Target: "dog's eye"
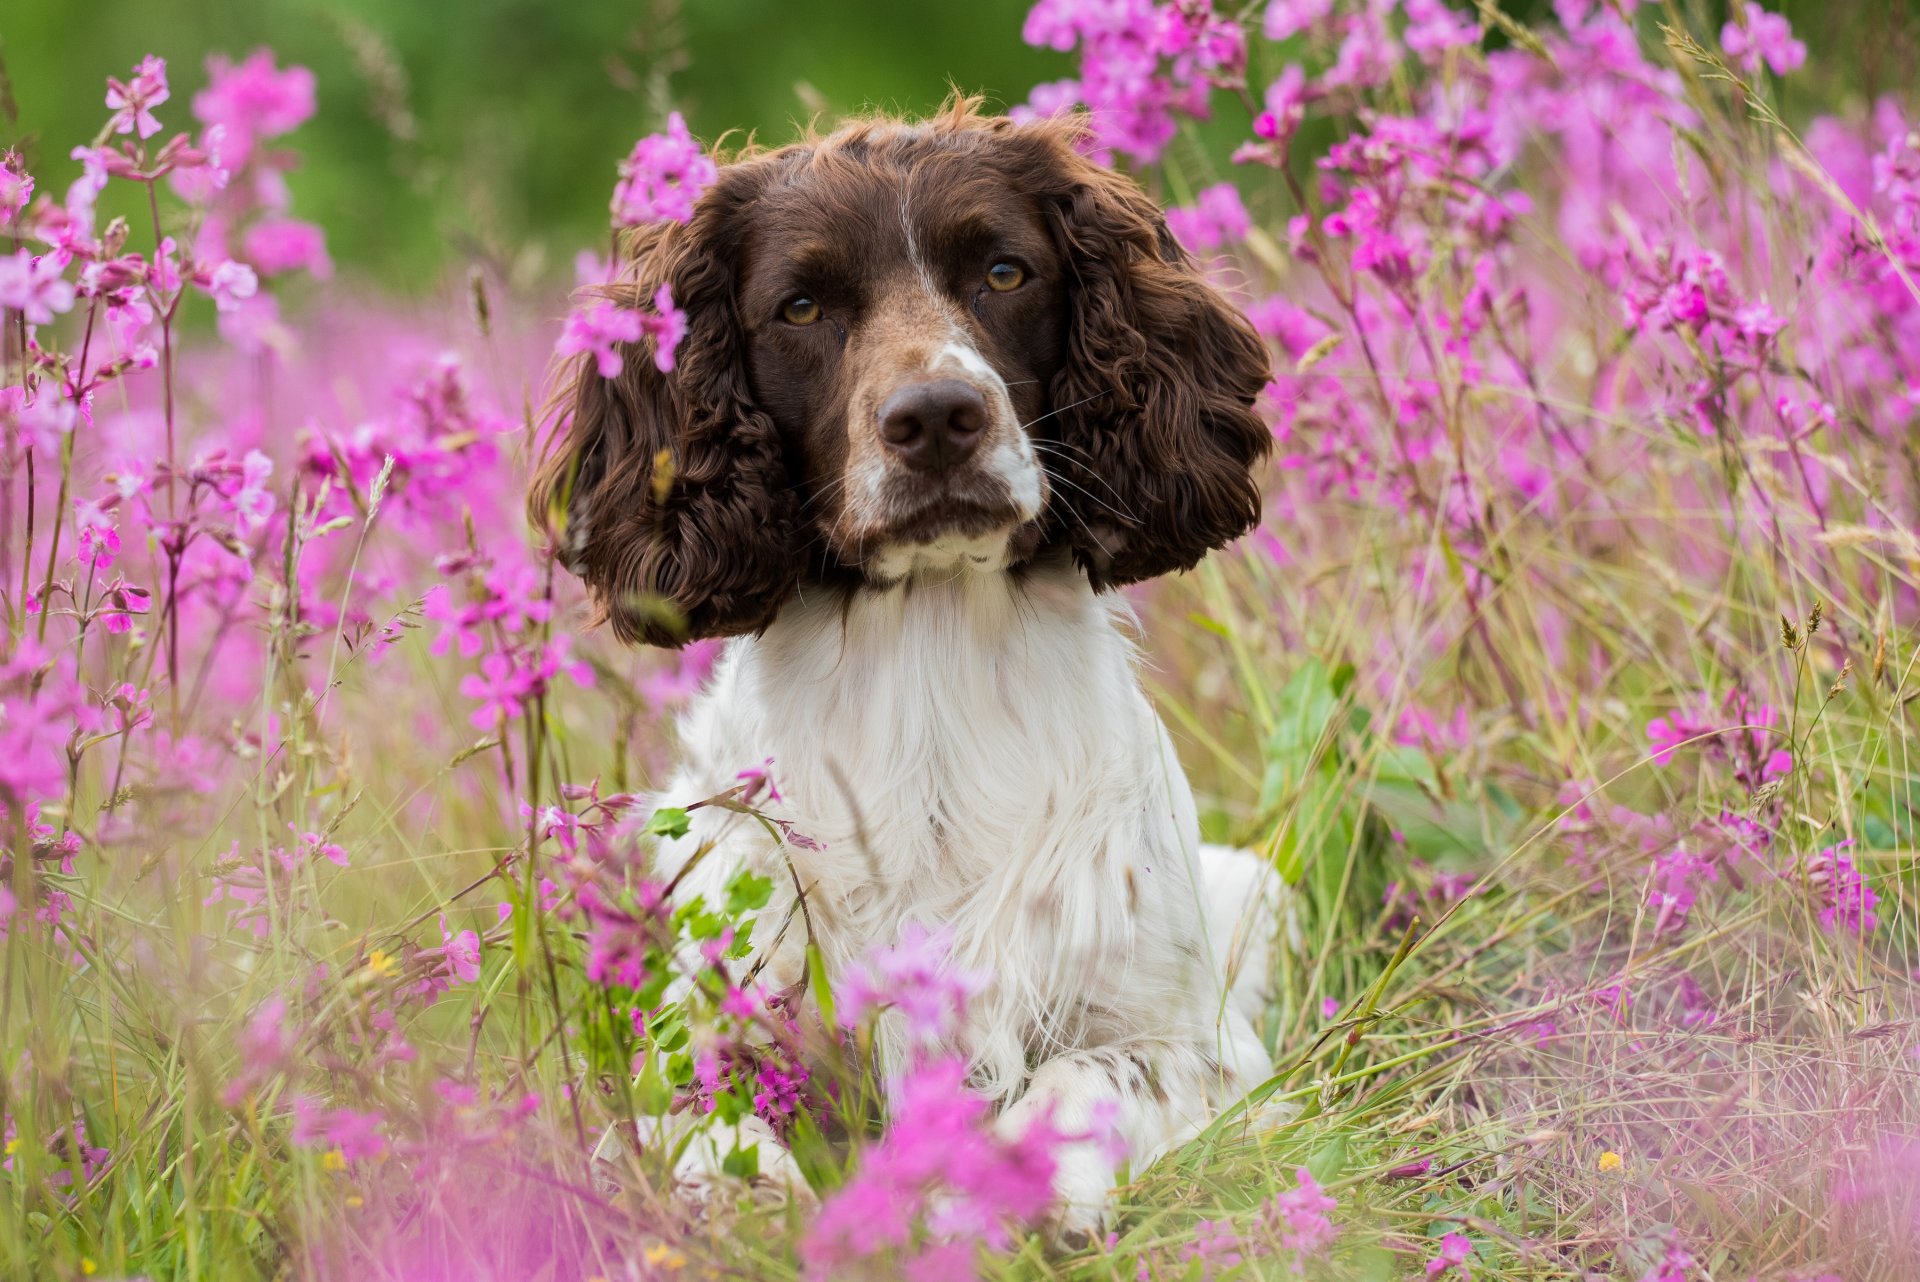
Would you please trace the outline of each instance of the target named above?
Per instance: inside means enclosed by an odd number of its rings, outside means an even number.
[[[787,302],[783,307],[782,314],[783,319],[791,324],[803,326],[812,324],[820,319],[823,313],[817,301],[804,297],[797,297]]]
[[[989,287],[998,292],[1007,292],[1019,287],[1025,281],[1025,271],[1016,265],[1002,262],[994,264],[987,273]]]

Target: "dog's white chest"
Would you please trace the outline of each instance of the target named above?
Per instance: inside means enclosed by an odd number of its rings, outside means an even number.
[[[993,976],[974,1024],[984,1031],[975,1055],[1012,1079],[1032,1042],[1078,1039],[1087,1023],[1117,1017],[1117,1008],[1180,988],[1193,965],[1198,909],[1192,861],[1198,835],[1190,794],[1160,723],[1139,688],[1114,601],[1094,597],[1077,574],[1017,583],[1005,574],[969,574],[860,599],[850,606],[791,607],[764,636],[733,645],[684,728],[686,767],[675,786],[676,802],[719,791],[766,760],[782,799],[772,809],[811,842],[778,850],[798,873],[818,941],[830,963],[843,965],[871,944],[891,942],[906,921],[952,927],[957,962]],[[742,831],[726,839],[758,844],[755,861],[768,859],[764,834]]]

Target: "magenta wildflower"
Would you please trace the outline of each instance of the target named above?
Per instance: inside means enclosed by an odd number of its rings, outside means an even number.
[[[249,265],[228,259],[219,263],[203,274],[197,274],[194,282],[212,298],[219,312],[230,312],[238,310],[246,300],[254,296],[258,289],[258,277]]]
[[[674,306],[669,286],[662,284],[653,296],[654,310],[650,313],[599,300],[569,314],[555,349],[561,356],[591,352],[602,378],[618,378],[624,367],[623,348],[650,336],[654,339],[654,363],[663,372],[671,372],[675,363],[675,351],[685,331],[685,314]]]
[[[1876,909],[1880,898],[1844,851],[1853,843],[1849,840],[1821,849],[1807,860],[1806,871],[1807,882],[1821,895],[1823,906],[1818,915],[1823,928],[1831,934],[1842,928],[1858,936],[1872,933],[1878,925]]]
[[[87,499],[76,499],[74,503],[74,523],[79,535],[78,558],[82,563],[90,565],[99,570],[110,569],[121,549],[121,540],[113,517],[97,502]]]
[[[481,952],[479,938],[475,931],[468,928],[457,933],[450,932],[444,913],[439,922],[444,944],[440,952],[446,974],[459,983],[473,983],[479,978],[481,971]]]
[[[669,284],[661,283],[652,298],[653,312],[644,319],[645,330],[654,339],[655,363],[662,372],[671,372],[675,368],[676,350],[686,332],[687,324],[686,314],[675,306]]]
[[[663,220],[687,222],[702,191],[718,179],[717,166],[697,141],[692,138],[679,111],[670,114],[666,131],[641,138],[621,166],[612,201],[613,221],[616,226],[636,226]]]
[[[343,1108],[326,1110],[310,1097],[300,1096],[294,1100],[294,1123],[290,1140],[297,1146],[336,1148],[345,1161],[352,1162],[375,1157],[386,1150],[387,1144],[380,1132],[385,1120],[380,1113]]]
[[[312,116],[316,109],[315,78],[307,68],[296,66],[277,69],[271,51],[262,47],[237,64],[215,53],[207,60],[208,86],[193,96],[192,113],[206,125],[221,132],[223,163],[236,168],[246,165],[257,142],[289,133]]]
[[[236,532],[243,537],[249,537],[258,532],[273,515],[276,505],[275,497],[267,487],[273,471],[273,461],[258,450],[249,450],[242,462],[240,482],[229,499]]]
[[[491,729],[499,719],[518,718],[529,703],[545,695],[556,677],[564,673],[578,685],[592,686],[594,678],[591,667],[570,658],[572,636],[560,633],[544,645],[518,646],[491,653],[482,658],[480,672],[463,677],[458,687],[463,696],[480,702],[470,719],[477,728]]]
[[[276,996],[261,1004],[249,1018],[239,1035],[238,1044],[241,1060],[240,1072],[226,1085],[222,1093],[222,1102],[226,1107],[235,1108],[250,1094],[264,1084],[285,1064],[294,1047],[294,1035],[287,1022],[287,1004],[283,998]]]
[[[1328,1216],[1338,1205],[1336,1199],[1326,1194],[1307,1168],[1302,1166],[1295,1169],[1296,1187],[1275,1194],[1263,1207],[1259,1216],[1262,1229],[1276,1243],[1279,1250],[1293,1255],[1293,1272],[1304,1272],[1306,1260],[1325,1256],[1338,1232]]]
[[[1789,22],[1784,15],[1763,10],[1755,3],[1744,6],[1746,23],[1730,22],[1723,26],[1720,36],[1722,47],[1735,65],[1750,73],[1758,71],[1763,61],[1777,75],[1786,75],[1804,65],[1807,52],[1805,43],[1793,37]]]
[[[1231,184],[1222,182],[1203,189],[1197,194],[1194,206],[1168,208],[1165,215],[1169,228],[1185,248],[1194,252],[1215,250],[1245,238],[1251,228],[1251,221],[1237,189]]]
[[[1304,72],[1298,64],[1289,64],[1264,92],[1264,109],[1253,121],[1253,131],[1256,136],[1284,145],[1290,140],[1303,120],[1306,98],[1306,85]]]
[[[64,266],[54,255],[36,256],[26,249],[19,249],[10,255],[0,257],[0,308],[21,312],[30,324],[50,324],[55,314],[71,310],[75,300],[75,287],[64,278]]]
[[[1695,1260],[1678,1242],[1669,1240],[1665,1245],[1662,1256],[1641,1278],[1639,1282],[1686,1282],[1690,1272],[1695,1266]]]
[[[841,1021],[851,1028],[870,1011],[889,1006],[902,1016],[908,1036],[920,1044],[934,1044],[956,1033],[964,1021],[967,1003],[982,990],[989,976],[952,966],[953,930],[948,924],[930,928],[912,921],[902,928],[897,943],[890,947],[872,949],[847,971],[836,994]]]
[[[1268,40],[1280,41],[1309,30],[1326,21],[1333,12],[1334,0],[1270,0],[1263,17],[1263,33]]]
[[[783,798],[772,776],[773,759],[769,757],[759,766],[738,771],[736,777],[744,786],[741,791],[739,801],[744,805],[754,805],[763,797],[770,803],[780,803]]]
[[[1463,1282],[1471,1282],[1472,1274],[1469,1262],[1473,1251],[1473,1242],[1463,1234],[1449,1233],[1442,1238],[1437,1254],[1426,1262],[1425,1269],[1427,1277],[1456,1276]]]
[[[904,1275],[932,1276],[926,1271],[970,1261],[975,1244],[1001,1250],[1009,1244],[1012,1227],[1036,1222],[1051,1204],[1056,1132],[1044,1121],[1011,1142],[996,1136],[988,1122],[986,1101],[965,1088],[966,1065],[955,1057],[925,1064],[891,1083],[888,1095],[891,1124],[882,1140],[864,1151],[857,1172],[822,1204],[800,1247],[809,1278],[839,1277],[862,1261],[890,1255]]]
[[[555,351],[563,355],[591,352],[602,378],[617,378],[624,368],[624,358],[619,348],[639,341],[645,332],[644,318],[640,312],[600,300],[573,312],[567,318]]]
[[[1702,882],[1717,882],[1720,874],[1714,863],[1698,854],[1687,844],[1681,843],[1656,856],[1652,865],[1648,902],[1656,911],[1655,930],[1659,932],[1677,928],[1685,923],[1697,899]]]
[[[25,170],[24,164],[16,152],[9,150],[0,154],[0,224],[10,223],[28,204],[35,188],[34,178]]]
[[[669,708],[685,704],[699,691],[711,673],[723,643],[713,639],[703,639],[691,643],[679,650],[662,656],[661,665],[640,678],[637,689],[656,708]]]
[[[1480,40],[1479,26],[1462,12],[1441,0],[1405,0],[1404,9],[1408,21],[1403,35],[1407,46],[1426,61],[1433,62],[1448,49],[1476,46]]]
[[[161,131],[161,125],[151,110],[170,98],[165,61],[149,54],[135,68],[133,77],[125,83],[109,77],[105,103],[114,113],[109,124],[116,134],[136,134],[142,141]]]
[[[258,273],[270,276],[303,269],[318,280],[331,276],[332,265],[326,250],[324,233],[317,225],[300,220],[275,216],[261,220],[248,229],[242,242],[247,260]]]
[[[44,455],[56,455],[64,437],[72,431],[78,418],[78,411],[72,402],[45,387],[29,401],[25,389],[15,386],[0,389],[0,449],[32,451]]]
[[[1213,1279],[1217,1270],[1231,1269],[1245,1262],[1244,1243],[1230,1221],[1198,1220],[1191,1228],[1188,1241],[1182,1246],[1181,1259],[1198,1265],[1200,1279]]]
[[[641,896],[641,912],[636,915],[599,903],[596,896],[587,906],[591,924],[588,937],[588,957],[585,969],[586,977],[592,982],[632,989],[643,988],[649,976],[648,957],[660,938],[664,913],[658,910],[657,887],[653,887],[655,894],[650,902],[645,892]]]

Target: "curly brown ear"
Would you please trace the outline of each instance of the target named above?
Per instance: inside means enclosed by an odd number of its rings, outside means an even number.
[[[764,628],[795,588],[799,575],[796,502],[774,422],[751,404],[733,284],[745,195],[725,178],[703,198],[691,222],[650,228],[636,243],[621,282],[601,292],[624,307],[645,308],[662,281],[688,319],[672,374],[657,370],[650,344],[627,348],[619,375],[602,378],[590,353],[567,363],[562,372],[554,437],[529,489],[529,517],[549,533],[562,564],[585,579],[596,608],[596,622],[607,621],[620,639],[676,648],[691,640],[753,632]]]
[[[1131,179],[1093,164],[1073,151],[1070,122],[1027,127],[1051,153],[1052,183],[1038,183],[1067,261],[1071,300],[1066,364],[1052,385],[1052,429],[1063,447],[1049,452],[1049,468],[1068,483],[1054,488],[1061,511],[1051,536],[1068,544],[1096,587],[1126,584],[1193,567],[1206,552],[1239,537],[1259,521],[1262,501],[1251,471],[1272,446],[1272,433],[1251,406],[1272,373],[1268,352],[1248,322],[1201,274],[1169,234],[1159,209]]]

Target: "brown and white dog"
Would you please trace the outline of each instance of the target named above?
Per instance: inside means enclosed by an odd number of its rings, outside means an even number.
[[[664,875],[715,841],[687,884],[712,893],[743,864],[765,870],[791,896],[791,858],[823,956],[834,968],[913,921],[952,927],[957,963],[994,976],[970,1009],[957,1047],[1013,1132],[1045,1110],[1067,1131],[1112,1113],[1137,1165],[1263,1078],[1270,1063],[1251,1025],[1274,921],[1269,871],[1248,854],[1200,844],[1193,799],[1166,732],[1138,685],[1121,586],[1189,567],[1257,522],[1261,497],[1252,476],[1272,437],[1251,406],[1269,374],[1269,356],[1245,319],[1196,271],[1140,188],[1076,152],[1083,125],[1069,118],[1016,125],[962,102],[925,123],[873,120],[725,165],[688,222],[646,229],[613,296],[638,307],[664,281],[688,319],[672,375],[636,351],[613,380],[585,362],[572,372],[558,442],[533,484],[531,508],[620,638],[670,646],[698,637],[735,636],[681,728],[684,762],[661,800],[679,804],[718,793],[771,757],[783,816],[822,848],[786,848],[710,809],[660,855]],[[1066,1230],[1097,1225],[1114,1172],[1103,1148],[1090,1142],[1063,1155],[1057,1180]],[[805,940],[788,931],[766,968],[776,985],[800,976]],[[797,1181],[790,1159],[748,1123],[765,1171]],[[771,941],[791,905],[777,897],[757,938]],[[711,1175],[711,1159],[690,1155],[687,1178]]]

